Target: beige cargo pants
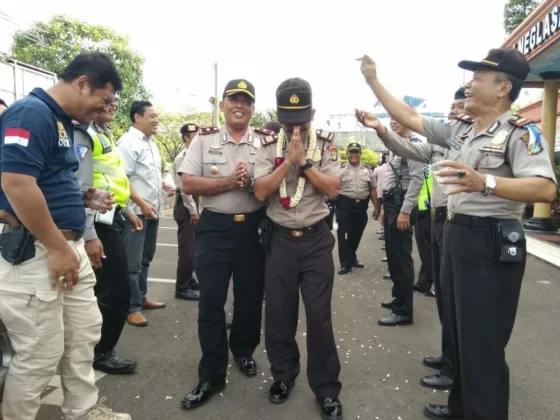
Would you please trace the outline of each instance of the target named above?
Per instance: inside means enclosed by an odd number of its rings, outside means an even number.
[[[64,397],[62,408],[66,420],[78,420],[84,418],[97,402],[98,391],[92,366],[94,346],[100,340],[101,318],[94,292],[95,276],[84,247],[84,241],[68,241],[79,257],[80,265],[78,282],[70,292],[60,292],[50,287],[46,247],[36,241],[36,257],[18,266],[13,266],[0,257],[0,316],[8,331],[15,354],[11,361],[3,395],[2,412],[4,420],[34,420],[40,407],[40,396],[59,368]]]

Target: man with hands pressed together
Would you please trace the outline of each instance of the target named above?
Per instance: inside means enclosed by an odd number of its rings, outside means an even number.
[[[342,418],[342,407],[338,398],[341,387],[339,379],[340,364],[334,339],[331,316],[331,302],[334,278],[333,248],[335,240],[326,223],[329,210],[324,197],[334,197],[339,194],[341,165],[337,149],[332,142],[335,135],[321,130],[312,130],[311,123],[314,115],[311,87],[305,80],[294,78],[282,82],[276,91],[278,119],[282,126],[280,134],[263,138],[255,167],[255,197],[262,201],[268,200],[267,214],[268,218],[262,229],[261,239],[266,255],[265,287],[267,299],[265,321],[265,342],[274,382],[269,392],[269,401],[276,404],[284,403],[288,399],[300,370],[299,351],[295,338],[298,322],[299,298],[300,288],[306,310],[308,359],[307,374],[310,387],[315,394],[324,419],[337,420]]]
[[[456,373],[447,406],[426,404],[425,415],[432,419],[507,420],[509,401],[509,370],[505,358],[505,350],[514,325],[526,260],[526,246],[523,229],[520,222],[525,202],[552,202],[556,194],[556,181],[548,155],[548,145],[536,126],[524,118],[511,115],[511,105],[516,100],[531,69],[525,57],[515,48],[490,49],[487,57],[479,62],[461,60],[459,67],[473,72],[473,78],[465,87],[465,111],[470,117],[462,117],[448,127],[433,119],[422,116],[389,93],[378,80],[375,62],[368,55],[362,58],[361,70],[368,84],[384,107],[393,117],[411,129],[426,136],[429,142],[457,152],[455,160],[441,160],[440,165],[448,168],[435,173],[441,183],[455,185],[449,193],[447,221],[444,236],[444,253],[441,272],[445,309],[450,323]]]
[[[221,128],[215,127],[201,128],[193,140],[178,172],[182,177],[182,193],[197,195],[203,208],[196,226],[196,245],[194,264],[200,289],[198,329],[202,355],[199,365],[199,384],[181,401],[184,408],[196,408],[206,403],[215,393],[225,389],[228,361],[228,342],[224,311],[230,279],[233,275],[234,289],[234,311],[229,346],[240,371],[247,376],[257,375],[257,365],[252,355],[260,340],[264,275],[264,256],[259,244],[258,227],[264,217],[263,204],[253,196],[253,175],[257,151],[264,131],[248,127],[254,113],[255,89],[251,83],[241,78],[226,83],[220,108],[224,115],[225,125]]]

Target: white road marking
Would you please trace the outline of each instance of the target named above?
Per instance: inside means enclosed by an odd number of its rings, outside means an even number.
[[[173,230],[177,230],[177,227],[167,227],[159,226],[159,229],[164,229]]]
[[[172,244],[160,243],[155,244],[158,246],[169,247],[176,247],[179,245],[175,244]]]
[[[171,279],[153,278],[148,278],[148,282],[165,283],[175,284],[176,282],[176,280],[175,279]]]
[[[63,402],[64,397],[61,385],[61,380],[60,375],[55,375],[51,381],[49,382],[49,386],[57,388],[41,400],[41,404],[50,405],[61,406]],[[95,382],[97,382],[108,374],[98,371],[94,370],[95,376]]]

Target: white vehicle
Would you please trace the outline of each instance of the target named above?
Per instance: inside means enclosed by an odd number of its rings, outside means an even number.
[[[57,81],[57,77],[54,73],[11,59],[3,59],[0,55],[0,98],[4,100],[9,105],[28,94],[33,88],[38,87],[46,89],[54,85]]]

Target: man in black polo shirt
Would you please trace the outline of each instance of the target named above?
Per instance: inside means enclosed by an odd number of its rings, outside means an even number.
[[[47,91],[37,88],[6,110],[0,118],[0,154],[1,176],[0,209],[18,219],[3,228],[1,237],[2,253],[0,260],[0,317],[6,325],[15,352],[10,365],[3,398],[3,420],[34,420],[40,407],[40,396],[59,367],[64,397],[62,408],[66,420],[91,419],[132,419],[128,414],[117,414],[97,404],[98,396],[92,364],[94,347],[100,338],[101,318],[94,292],[95,276],[84,247],[83,234],[85,223],[84,201],[93,208],[105,210],[110,201],[94,197],[95,189],[81,190],[75,172],[79,166],[73,143],[73,118],[88,125],[94,112],[101,112],[122,86],[118,72],[109,58],[101,53],[78,55],[64,71],[58,83]]]

